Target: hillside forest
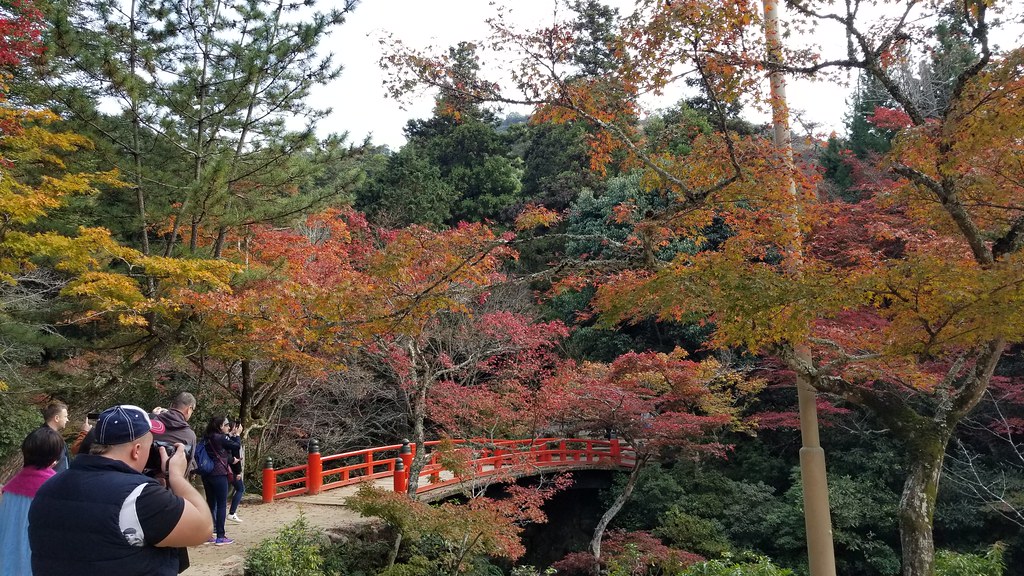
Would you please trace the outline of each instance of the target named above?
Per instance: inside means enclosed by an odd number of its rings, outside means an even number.
[[[359,0],[0,0],[0,478],[20,467],[19,445],[52,400],[69,404],[72,423],[117,402],[158,407],[183,390],[199,399],[194,424],[227,413],[244,424],[251,493],[262,462],[303,463],[310,439],[328,454],[409,440],[617,437],[636,451],[636,466],[603,487],[587,539],[539,563],[532,532],[549,520],[544,503],[573,491],[571,475],[433,506],[374,490],[360,493],[358,508],[385,521],[391,531],[323,559],[325,574],[567,574],[572,575],[807,574],[797,388],[814,393],[827,476],[837,574],[850,576],[1024,574],[1024,116],[1024,48],[999,43],[1024,23],[1020,3],[999,0],[787,0],[781,3],[781,47],[769,42],[761,4],[744,0],[637,0],[627,12],[595,0],[549,0],[553,20],[525,29],[496,4],[488,36],[434,49],[384,39],[386,86],[349,87],[400,100],[433,98],[433,115],[408,121],[398,149],[323,131],[330,111],[311,104],[314,89],[338,85],[343,66],[364,55],[328,53],[327,38],[343,34]],[[852,93],[833,133],[805,121],[769,91],[769,76],[848,84]],[[792,155],[773,138],[772,115],[791,124]],[[680,94],[674,104],[657,109],[645,104],[652,95]],[[813,44],[814,31],[829,31],[838,51]]]

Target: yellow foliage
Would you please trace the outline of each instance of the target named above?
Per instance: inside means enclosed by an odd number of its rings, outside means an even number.
[[[81,298],[90,302],[102,309],[122,309],[140,304],[147,300],[142,293],[137,282],[125,275],[116,273],[95,271],[89,271],[78,276],[66,285],[62,291],[63,295]]]
[[[20,273],[40,265],[47,265],[72,277],[60,294],[86,302],[92,311],[82,318],[92,319],[107,312],[116,312],[118,324],[129,326],[145,325],[145,311],[155,308],[171,310],[165,303],[144,297],[139,278],[145,275],[161,280],[160,288],[169,291],[188,286],[230,291],[229,280],[240,270],[239,266],[225,261],[187,260],[147,256],[114,240],[108,229],[82,227],[74,237],[51,232],[31,233],[25,229],[66,202],[69,196],[95,194],[99,187],[116,188],[129,186],[119,179],[117,171],[71,173],[66,170],[64,155],[93,146],[87,138],[70,132],[53,132],[47,127],[59,119],[53,112],[19,109],[0,105],[0,125],[14,126],[0,141],[0,222],[0,281],[13,284]]]

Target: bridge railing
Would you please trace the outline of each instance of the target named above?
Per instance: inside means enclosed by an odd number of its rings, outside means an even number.
[[[425,443],[426,463],[418,474],[417,495],[463,482],[488,477],[516,477],[551,468],[631,468],[634,462],[634,454],[628,446],[621,445],[617,439],[543,438],[539,439],[505,440],[482,439],[430,441]],[[267,459],[263,472],[263,502],[268,503],[278,499],[301,494],[317,494],[321,491],[389,477],[393,478],[393,490],[401,492],[407,491],[411,466],[417,445],[407,442],[321,457],[317,443],[314,439],[309,445],[307,464],[276,469],[271,458]]]

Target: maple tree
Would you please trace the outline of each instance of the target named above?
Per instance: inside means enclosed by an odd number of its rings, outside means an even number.
[[[379,489],[363,484],[356,495],[348,501],[348,505],[365,516],[379,517],[399,532],[399,545],[403,540],[415,542],[426,537],[440,538],[443,543],[443,553],[431,559],[433,572],[454,575],[472,571],[474,558],[479,555],[514,560],[526,553],[520,538],[524,523],[543,523],[548,520],[541,507],[543,503],[568,485],[568,479],[560,478],[548,485],[539,487],[507,486],[501,498],[477,496],[464,503],[449,501],[433,505],[410,499],[406,495]],[[397,548],[390,557],[389,568],[393,565],[398,553]]]
[[[669,354],[648,352],[623,354],[610,364],[586,363],[565,366],[547,382],[549,402],[558,408],[552,411],[555,420],[570,428],[592,434],[615,433],[632,452],[633,466],[622,490],[598,522],[589,547],[594,562],[600,562],[604,531],[629,498],[645,466],[658,457],[694,458],[704,455],[724,455],[728,447],[716,439],[715,432],[728,428],[741,428],[743,424],[740,414],[742,403],[762,386],[761,382],[731,371],[714,359],[697,362],[687,359],[684,351],[678,349]]]
[[[844,7],[812,0],[786,2],[793,15],[793,28],[831,25],[849,40],[846,52],[833,58],[810,45],[787,49],[783,65],[766,60],[758,12],[747,2],[641,2],[616,38],[619,66],[600,80],[576,80],[569,54],[571,25],[559,22],[537,31],[516,31],[499,16],[492,21],[493,46],[499,57],[509,53],[513,77],[511,90],[494,81],[463,89],[476,100],[533,104],[536,121],[585,119],[603,129],[591,138],[593,168],[601,169],[619,152],[643,172],[645,185],[670,199],[667,207],[644,218],[635,238],[653,245],[676,236],[699,238],[715,216],[723,218],[733,234],[714,251],[679,255],[672,261],[618,274],[603,285],[595,302],[609,323],[655,317],[668,320],[708,318],[716,325],[712,344],[780,355],[816,388],[872,410],[907,447],[907,476],[899,513],[905,575],[930,575],[934,572],[932,529],[936,495],[945,449],[955,427],[980,399],[1008,342],[1021,341],[1021,245],[1024,240],[1020,182],[1021,106],[1019,102],[1021,49],[995,53],[990,38],[1001,3],[900,2],[884,15],[865,16],[869,2],[851,2]],[[788,164],[760,137],[742,137],[728,130],[724,108],[741,97],[768,104],[761,90],[766,69],[811,75],[851,69],[862,71],[892,99],[891,107],[876,109],[868,120],[896,135],[884,164],[892,178],[875,188],[860,207],[869,225],[857,227],[845,208],[814,202],[815,184],[806,174],[777,168]],[[715,134],[696,137],[688,154],[645,150],[641,132],[623,121],[635,114],[636,99],[617,96],[661,90],[686,73],[696,78],[715,115]],[[931,41],[921,16],[934,15],[941,8],[957,12],[959,42],[977,53],[954,69],[943,97],[927,109],[903,81],[909,60]],[[453,88],[446,59],[397,46],[388,61],[394,68],[396,94],[411,82]],[[811,359],[794,353],[800,342],[811,346]],[[797,197],[785,193],[790,176],[797,180]],[[853,241],[837,243],[836,233]]]
[[[609,573],[641,576],[654,573],[665,574],[679,573],[686,567],[705,560],[702,556],[664,546],[661,540],[646,532],[627,532],[614,530],[609,532],[604,545],[606,552],[602,564]],[[579,552],[570,554],[552,566],[561,574],[573,576],[588,576],[593,574],[593,559],[588,553]]]
[[[373,346],[365,347],[361,353],[406,397],[405,408],[417,449],[409,474],[409,493],[414,494],[426,456],[424,445],[429,431],[425,426],[428,415],[447,435],[489,438],[514,438],[536,435],[545,423],[545,413],[532,409],[540,406],[539,385],[557,363],[553,348],[567,333],[559,322],[533,322],[525,315],[473,306],[467,297],[480,297],[469,292],[453,303],[455,307],[436,310],[402,333],[386,332],[375,337]]]
[[[40,40],[43,29],[43,15],[30,0],[21,0],[0,5],[0,66],[6,74],[13,68],[20,66],[24,62],[41,54],[43,47]]]
[[[196,320],[190,334],[202,343],[202,353],[188,357],[198,371],[240,402],[240,417],[250,430],[261,430],[287,401],[291,392],[368,355],[399,364],[402,352],[415,344],[408,335],[421,335],[431,321],[447,312],[457,313],[466,307],[466,298],[499,277],[498,266],[510,253],[505,240],[478,223],[436,233],[418,226],[397,230],[372,227],[361,213],[332,210],[308,217],[303,225],[290,229],[259,228],[239,249],[224,253],[247,263],[245,272],[237,278],[232,292],[197,291],[188,295],[189,308]],[[425,391],[412,386],[409,400],[420,420],[425,414]]]

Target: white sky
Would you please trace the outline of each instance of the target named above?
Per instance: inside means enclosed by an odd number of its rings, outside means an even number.
[[[396,151],[404,142],[403,128],[408,119],[429,117],[432,113],[433,97],[432,93],[421,93],[406,103],[406,110],[397,102],[387,97],[382,86],[384,75],[378,63],[383,51],[378,39],[388,32],[414,49],[432,46],[444,49],[463,40],[483,40],[490,32],[484,20],[495,14],[495,7],[485,0],[364,0],[326,42],[324,48],[332,52],[345,69],[339,79],[313,93],[313,106],[333,108],[333,114],[322,122],[320,129],[323,134],[349,131],[349,141],[357,143],[370,134],[375,144],[386,144]],[[790,108],[806,122],[818,123],[818,132],[842,131],[842,117],[847,111],[848,89],[837,85],[804,81],[790,81],[788,92]],[[511,20],[533,27],[551,21],[553,0],[519,0],[512,3]],[[633,4],[632,0],[605,0],[606,4],[619,7],[621,16],[630,14]],[[846,40],[840,31],[833,35],[840,43],[836,48],[842,51]],[[758,121],[769,120],[748,110],[745,116]],[[672,99],[667,99],[650,107],[671,106]],[[802,134],[800,126],[794,124],[794,132]]]

